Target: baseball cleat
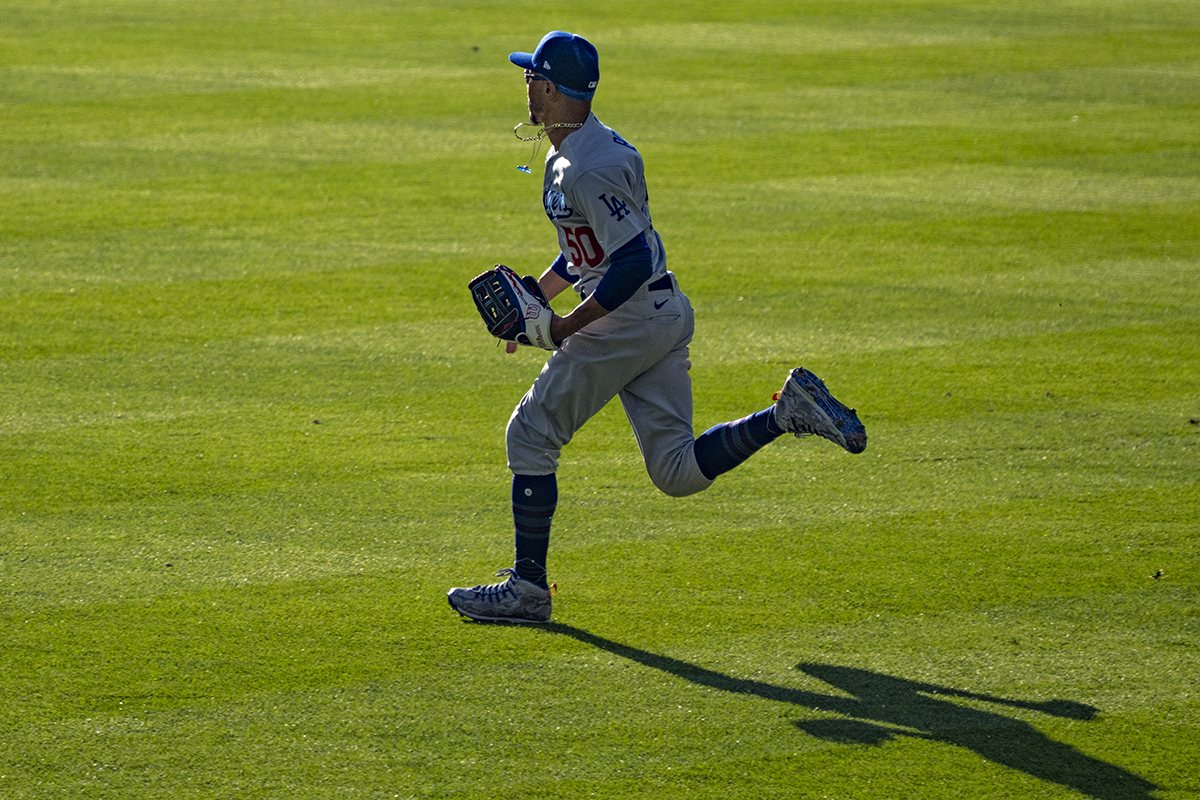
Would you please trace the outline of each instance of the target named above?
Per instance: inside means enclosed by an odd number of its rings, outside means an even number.
[[[784,430],[798,436],[817,435],[836,443],[854,455],[865,451],[867,437],[865,428],[857,416],[855,409],[848,408],[831,396],[822,380],[806,369],[798,368],[791,372],[783,388],[776,396],[776,421]]]
[[[450,589],[447,596],[450,606],[461,615],[477,621],[498,622],[545,623],[551,619],[551,590],[543,589],[531,582],[517,577],[513,569],[503,569],[495,575],[508,577],[501,583],[471,587]]]

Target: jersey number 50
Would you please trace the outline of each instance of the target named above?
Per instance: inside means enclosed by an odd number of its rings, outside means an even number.
[[[605,254],[596,237],[593,230],[587,226],[578,226],[574,228],[563,226],[563,230],[569,251],[568,255],[571,262],[578,267],[584,264],[590,267],[595,267],[603,261]]]

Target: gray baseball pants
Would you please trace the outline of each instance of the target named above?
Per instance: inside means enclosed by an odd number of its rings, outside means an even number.
[[[614,311],[567,339],[562,349],[552,354],[536,381],[514,410],[506,431],[508,467],[517,475],[545,475],[557,472],[561,450],[581,427],[614,397],[619,397],[632,427],[651,481],[666,494],[679,497],[702,491],[714,483],[701,473],[694,454],[693,409],[688,346],[694,334],[694,311],[672,275],[670,290],[653,291],[646,285]]]

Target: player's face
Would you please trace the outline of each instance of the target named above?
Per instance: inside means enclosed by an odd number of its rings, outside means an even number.
[[[526,71],[525,78],[527,85],[527,99],[530,122],[536,124],[541,124],[544,111],[545,100],[547,96],[545,89],[548,79],[534,72]]]

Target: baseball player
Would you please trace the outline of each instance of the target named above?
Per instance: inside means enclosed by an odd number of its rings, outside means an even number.
[[[497,573],[503,582],[449,590],[448,603],[463,616],[482,621],[545,622],[551,618],[551,595],[546,566],[551,521],[558,502],[556,476],[561,450],[587,421],[615,396],[621,400],[653,484],[669,496],[685,496],[707,489],[717,478],[784,433],[824,436],[854,454],[864,451],[867,435],[855,412],[831,397],[821,381],[805,369],[792,370],[774,404],[751,416],[714,427],[694,438],[689,346],[694,330],[693,310],[675,275],[667,269],[663,244],[652,224],[641,155],[633,146],[590,112],[599,77],[597,49],[580,36],[554,30],[540,41],[533,53],[511,53],[510,61],[525,70],[529,118],[552,143],[545,161],[542,196],[545,213],[556,229],[560,254],[537,282],[547,302],[522,314],[529,334],[520,342],[540,344],[553,352],[536,381],[514,410],[506,430],[507,461],[512,473],[512,508],[515,531],[515,564]],[[548,310],[548,301],[571,287],[582,301],[564,318]]]

